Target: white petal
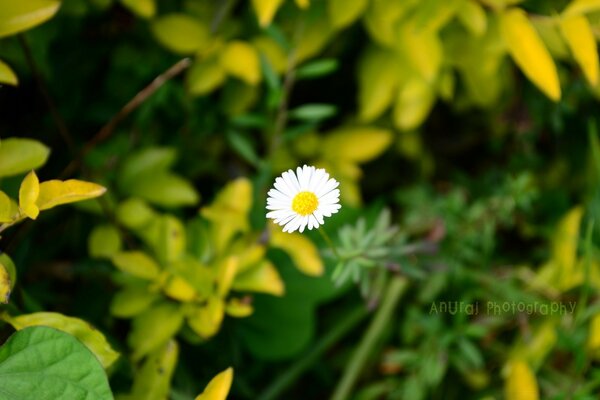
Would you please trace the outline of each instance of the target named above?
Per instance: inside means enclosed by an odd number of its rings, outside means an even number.
[[[283,199],[289,198],[290,196],[289,194],[290,190],[284,180],[280,177],[279,176],[274,184],[274,189],[270,189],[268,193],[268,195],[274,198],[278,198]]]
[[[300,228],[299,226],[299,231],[301,234],[304,230],[308,222],[308,216],[302,216],[301,219]]]
[[[282,173],[282,177],[288,185],[292,190],[289,194],[291,195],[289,196],[294,196],[300,189],[299,183],[296,176],[292,170],[291,169],[286,172]]]
[[[329,174],[323,169],[318,169],[317,172],[319,176],[318,180],[317,181],[314,185],[312,189],[314,192],[318,194],[323,186],[325,185],[329,178]]]
[[[309,230],[311,230],[314,228],[318,228],[319,224],[319,223],[314,215],[310,215],[309,218]]]
[[[320,224],[324,224],[324,220],[322,212],[318,209],[314,211],[313,214],[319,223]]]
[[[338,183],[334,178],[328,180],[326,184],[316,193],[318,197],[319,197],[323,196],[339,186],[339,181]]]

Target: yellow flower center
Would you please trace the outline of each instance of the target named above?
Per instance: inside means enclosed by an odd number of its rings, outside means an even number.
[[[319,204],[317,196],[313,193],[308,191],[304,191],[297,194],[292,201],[292,210],[298,214],[304,216],[312,214],[317,208]]]

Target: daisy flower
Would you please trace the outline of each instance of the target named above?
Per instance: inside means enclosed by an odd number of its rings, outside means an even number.
[[[312,166],[297,167],[296,173],[291,169],[285,172],[275,180],[274,187],[268,192],[267,209],[272,210],[265,215],[276,223],[283,227],[284,232],[293,232],[297,230],[302,233],[306,227],[310,230],[324,224],[324,217],[329,217],[340,209],[339,198],[340,192],[337,188],[340,184],[334,179],[329,177],[328,173],[323,169],[317,169]]]

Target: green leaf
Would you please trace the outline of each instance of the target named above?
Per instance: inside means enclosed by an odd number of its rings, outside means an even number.
[[[339,64],[337,60],[332,58],[316,60],[310,62],[298,68],[296,72],[296,79],[311,79],[320,78],[330,74],[334,72],[338,69]]]
[[[328,0],[328,15],[333,26],[338,29],[343,28],[353,23],[365,10],[368,5],[368,0]]]
[[[158,42],[168,49],[176,53],[183,54],[192,54],[206,47],[210,41],[210,32],[208,27],[201,21],[184,14],[175,14],[177,13],[163,16],[153,22],[151,26],[151,29]]]
[[[60,1],[54,0],[30,0],[24,1],[4,0],[0,0],[0,10],[2,10],[0,17],[0,37],[8,36],[23,31],[27,30],[48,20],[57,12],[60,6]]]
[[[336,114],[337,110],[335,106],[328,104],[307,104],[298,107],[290,111],[289,114],[290,117],[299,120],[322,120],[330,117]]]
[[[257,154],[254,148],[253,144],[247,136],[239,132],[235,131],[230,131],[227,137],[228,140],[233,149],[242,157],[247,161],[254,166],[258,166],[260,163],[260,158]]]
[[[120,203],[117,208],[116,214],[118,222],[131,229],[139,229],[150,223],[156,214],[152,208],[147,205],[147,203],[140,199],[134,198],[130,198]]]
[[[142,279],[153,280],[157,278],[160,273],[160,268],[156,262],[151,257],[140,251],[129,251],[115,254],[111,259],[114,265],[122,271]]]
[[[102,195],[106,192],[106,188],[97,184],[80,180],[72,179],[67,181],[53,180],[42,182],[39,187],[39,194],[36,203],[40,210],[46,210],[59,205],[91,199]]]
[[[39,313],[26,314],[14,317],[4,315],[3,318],[16,329],[20,331],[26,328],[34,326],[47,326],[71,334],[88,347],[91,352],[96,356],[104,368],[109,368],[120,355],[114,351],[102,333],[93,327],[87,322],[78,318],[66,316],[60,313],[48,312],[37,312]]]
[[[102,367],[96,358],[84,345],[71,335],[49,327],[30,327],[14,333],[0,349],[0,397],[7,399],[25,399],[48,400],[64,399],[75,400],[108,400],[113,399],[107,378]]]
[[[156,5],[155,0],[121,0],[121,3],[132,12],[142,18],[148,19],[153,17],[156,13]]]
[[[152,147],[141,150],[130,155],[123,164],[119,171],[118,178],[118,183],[121,188],[125,189],[140,176],[153,174],[159,172],[167,171],[174,163],[177,157],[177,153],[174,148],[166,147]]]
[[[127,190],[132,195],[140,197],[154,204],[165,207],[175,207],[195,205],[199,200],[199,195],[191,184],[186,180],[177,175],[167,172],[160,172],[152,174],[145,174],[131,183]]]
[[[10,67],[9,65],[0,60],[0,84],[6,84],[14,86],[18,86],[18,78],[14,72]]]
[[[121,250],[122,246],[121,238],[118,229],[111,225],[101,225],[94,228],[89,237],[88,241],[88,245],[90,256],[97,258],[110,257]]]
[[[159,298],[158,294],[150,292],[147,287],[127,287],[113,296],[111,304],[111,315],[122,318],[130,318],[144,311],[155,301]]]
[[[223,84],[226,78],[226,73],[222,66],[215,59],[211,59],[203,61],[196,61],[189,69],[186,76],[186,81],[189,92],[195,96],[201,96],[211,92]]]
[[[46,161],[49,155],[50,150],[46,146],[39,142],[33,139],[11,138],[3,140],[0,144],[0,178],[10,176],[17,175],[37,168],[43,165]]]
[[[133,358],[137,360],[149,353],[154,351],[174,337],[179,330],[183,322],[183,312],[180,306],[173,303],[162,303],[147,310],[133,319],[131,331],[128,338],[128,342],[133,350]]]

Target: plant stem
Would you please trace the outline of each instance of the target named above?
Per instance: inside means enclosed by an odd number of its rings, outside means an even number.
[[[354,386],[368,359],[390,320],[392,313],[396,307],[404,290],[406,289],[408,282],[406,278],[399,276],[394,276],[388,285],[381,305],[374,316],[358,347],[344,370],[343,375],[336,388],[330,400],[345,400],[349,397]]]
[[[343,261],[343,259],[338,252],[333,242],[329,236],[324,229],[325,228],[319,228],[321,229],[317,229],[317,230],[321,235],[339,261]]]
[[[276,378],[271,385],[266,388],[258,398],[260,400],[272,400],[282,398],[281,394],[295,382],[311,366],[333,345],[338,342],[341,338],[353,329],[368,315],[368,309],[361,307],[345,315],[341,321],[337,322],[333,328],[302,358],[295,363],[288,369]]]

